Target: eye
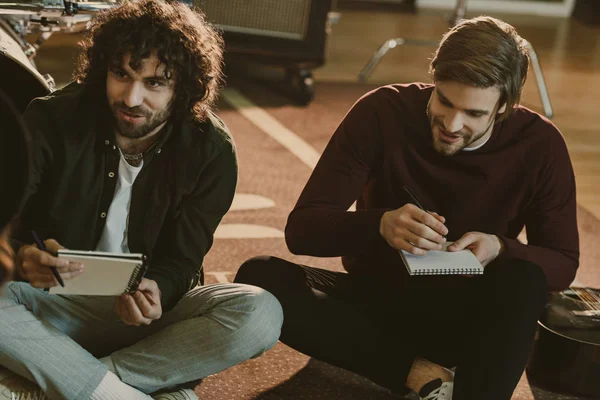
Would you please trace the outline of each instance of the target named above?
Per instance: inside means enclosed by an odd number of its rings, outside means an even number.
[[[121,80],[125,80],[128,76],[123,70],[117,69],[112,69],[111,71],[115,76],[117,79]]]
[[[467,112],[467,115],[473,118],[480,118],[485,114],[483,114],[476,112]]]
[[[439,100],[441,104],[447,107],[452,107],[451,103],[447,100],[448,99],[442,98],[440,96]]]
[[[151,88],[155,89],[160,88],[164,86],[164,83],[161,81],[152,79],[147,81],[147,85]]]

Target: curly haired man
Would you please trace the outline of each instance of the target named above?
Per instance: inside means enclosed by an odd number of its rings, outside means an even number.
[[[0,301],[0,363],[9,371],[37,384],[46,397],[57,399],[144,399],[148,398],[196,399],[189,383],[263,353],[277,342],[283,318],[279,302],[265,290],[242,284],[222,284],[203,286],[202,261],[212,244],[214,231],[231,204],[237,181],[236,149],[225,124],[210,110],[221,81],[222,41],[201,14],[180,3],[169,3],[158,0],[144,0],[125,4],[98,16],[82,44],[75,71],[74,82],[46,97],[33,100],[23,115],[33,139],[32,171],[18,228],[14,231],[15,269],[16,281],[8,284]],[[42,290],[58,284],[49,267],[56,267],[65,282],[87,271],[85,265],[70,263],[50,255],[61,247],[122,253],[145,253],[151,265],[137,292],[118,296],[63,296],[50,294]],[[32,229],[42,236],[49,252],[42,252],[30,243]]]

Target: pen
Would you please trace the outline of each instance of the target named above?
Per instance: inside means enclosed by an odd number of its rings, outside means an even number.
[[[31,232],[37,247],[41,250],[47,252],[47,250],[44,244],[40,239],[36,232],[32,230]],[[61,286],[62,287],[64,287],[64,283],[61,277],[56,268],[57,267],[50,267],[53,274],[56,279]]]
[[[413,203],[417,206],[422,210],[426,212],[428,211],[423,207],[423,206],[409,187],[405,185],[404,187],[403,187],[405,191],[410,197]],[[442,237],[446,238],[445,236]]]
[[[426,211],[425,209],[419,201],[416,196],[408,186],[403,186],[404,189],[410,197],[414,204],[420,208],[421,210]]]

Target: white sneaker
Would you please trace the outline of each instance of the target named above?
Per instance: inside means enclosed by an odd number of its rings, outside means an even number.
[[[189,389],[180,389],[174,392],[162,393],[152,396],[153,400],[198,400],[198,398],[195,394],[193,390]]]
[[[48,398],[37,385],[22,377],[4,368],[0,368],[0,400],[48,400]]]
[[[442,382],[442,380],[438,378],[424,385],[419,392],[422,400],[452,400],[453,382]]]

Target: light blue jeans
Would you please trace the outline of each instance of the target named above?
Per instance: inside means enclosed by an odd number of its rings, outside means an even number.
[[[51,295],[26,283],[15,282],[7,284],[0,300],[0,364],[28,379],[36,382],[51,399],[88,399],[105,375],[109,368],[97,358],[111,355],[117,374],[123,382],[145,393],[151,393],[160,389],[199,379],[223,370],[250,358],[259,356],[277,342],[283,320],[282,309],[275,297],[263,289],[241,284],[216,284],[196,288],[185,295],[175,307],[148,326],[130,327],[121,322],[114,311],[115,297],[93,296],[67,296]]]

